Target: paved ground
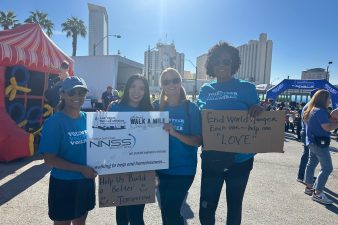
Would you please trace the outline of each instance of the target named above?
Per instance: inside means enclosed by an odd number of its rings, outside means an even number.
[[[255,158],[254,168],[251,174],[244,201],[243,218],[242,225],[307,225],[311,224],[322,225],[330,225],[337,224],[338,218],[338,143],[333,141],[332,154],[334,169],[327,184],[327,194],[334,201],[334,205],[324,206],[313,201],[303,193],[303,186],[295,181],[300,156],[302,152],[302,144],[294,140],[294,135],[286,134],[284,153],[259,154]],[[0,225],[52,224],[47,215],[47,197],[49,170],[43,163],[40,156],[36,155],[32,158],[6,164],[0,164]],[[182,209],[188,225],[199,224],[198,215],[199,201],[200,175],[199,171],[191,188],[186,203]],[[109,224],[115,224],[115,208],[95,208],[88,216],[88,224],[102,225]],[[146,224],[153,225],[161,224],[160,215],[158,204],[147,204],[144,215]],[[223,191],[217,213],[217,224],[225,224],[226,212],[225,196]]]

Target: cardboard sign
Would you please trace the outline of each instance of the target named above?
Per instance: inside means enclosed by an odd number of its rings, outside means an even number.
[[[255,153],[278,152],[283,152],[284,140],[284,135],[285,111],[274,111],[264,112],[258,117],[254,119],[249,116],[247,111],[227,110],[228,111],[214,110],[202,110],[202,129],[204,146],[203,150],[214,150],[227,152],[244,153]]]
[[[163,124],[169,122],[169,117],[168,112],[93,112],[87,114],[87,130],[88,134],[87,145],[87,164],[96,170],[99,175],[112,174],[131,172],[165,169],[169,167],[169,134],[163,130]]]
[[[107,175],[99,175],[99,207],[119,206],[126,205],[133,205],[140,204],[151,203],[155,202],[155,171],[148,171],[144,172],[140,172],[119,174]]]

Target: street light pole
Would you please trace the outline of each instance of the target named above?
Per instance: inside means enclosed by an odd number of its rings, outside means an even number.
[[[326,70],[326,78],[327,82],[329,79],[329,66],[334,62],[330,61],[329,60]]]
[[[195,73],[194,82],[193,93],[193,97],[192,95],[193,100],[196,100],[197,92],[197,67],[191,60],[187,59],[184,60],[188,61],[195,69]]]
[[[96,48],[99,44],[103,42],[104,39],[109,37],[110,36],[116,37],[117,38],[121,38],[121,35],[115,35],[117,34],[111,35],[109,35],[111,34],[104,36],[99,42],[95,44],[94,42],[93,47],[93,54],[95,57],[96,53]],[[109,56],[109,49],[107,49],[107,53]]]

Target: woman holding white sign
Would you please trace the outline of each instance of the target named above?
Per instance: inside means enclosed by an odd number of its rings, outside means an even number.
[[[65,79],[62,84],[60,96],[61,100],[59,107],[60,111],[56,113],[45,121],[42,132],[42,136],[38,151],[42,153],[46,164],[50,165],[52,169],[49,184],[48,204],[49,208],[49,217],[53,220],[55,225],[60,224],[85,224],[87,213],[95,207],[95,183],[94,179],[97,174],[91,167],[86,166],[86,143],[87,139],[86,118],[86,114],[80,110],[88,90],[86,84],[83,79],[73,76]]]
[[[242,203],[249,175],[253,167],[253,158],[254,154],[244,154],[207,150],[203,150],[201,155],[202,161],[202,169],[201,192],[199,217],[202,225],[211,225],[215,224],[215,214],[223,184],[226,183],[226,197],[228,210],[227,217],[227,225],[238,225],[241,223]],[[202,111],[203,109],[222,110],[247,110],[251,117],[256,117],[264,110],[259,105],[259,99],[255,85],[243,80],[240,80],[233,77],[238,70],[240,65],[240,61],[239,50],[225,42],[221,41],[209,50],[206,63],[207,74],[212,77],[216,77],[216,80],[205,84],[201,87],[197,103]]]
[[[168,68],[161,73],[161,83],[162,91],[159,106],[154,110],[169,111],[169,123],[164,125],[164,129],[169,133],[169,169],[158,171],[161,209],[162,219],[164,225],[184,225],[184,220],[180,213],[181,207],[195,176],[197,163],[197,149],[201,144],[201,119],[198,107],[193,103],[187,100],[184,88],[182,86],[182,79],[178,71],[172,68]]]
[[[149,86],[147,81],[145,77],[137,74],[130,77],[127,81],[124,91],[124,93],[119,103],[113,103],[108,111],[117,112],[122,112],[145,111],[152,111],[152,105],[150,99],[150,95]],[[132,225],[144,225],[143,212],[144,212],[145,204],[141,204],[137,205],[121,206],[116,207],[116,219],[117,225],[128,225],[129,222]]]

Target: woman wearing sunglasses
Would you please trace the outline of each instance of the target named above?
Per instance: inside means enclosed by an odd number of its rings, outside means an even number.
[[[197,163],[197,149],[201,144],[201,119],[199,110],[197,106],[186,99],[185,91],[181,84],[182,79],[178,71],[172,68],[168,68],[162,72],[160,80],[162,91],[159,106],[154,110],[169,111],[169,124],[165,124],[163,129],[169,133],[169,169],[158,171],[159,182],[160,202],[163,225],[184,225],[184,220],[180,213],[181,207],[195,176]]]
[[[238,154],[208,150],[202,152],[201,156],[202,160],[202,169],[201,192],[199,217],[202,225],[208,225],[215,224],[215,214],[223,184],[226,183],[226,197],[228,210],[227,217],[227,224],[236,225],[241,224],[242,203],[249,175],[253,167],[253,154]],[[216,80],[201,86],[198,102],[200,109],[225,110],[247,110],[251,117],[255,117],[263,111],[263,108],[259,106],[259,98],[256,91],[255,85],[245,81],[237,79],[233,77],[239,68],[240,62],[239,51],[234,47],[224,42],[220,42],[209,50],[206,65],[207,74],[212,77],[216,77]]]
[[[150,99],[150,95],[149,86],[146,78],[138,74],[130,77],[127,81],[124,91],[124,93],[119,103],[115,104],[113,103],[108,111],[119,112],[147,111],[152,111],[152,107]],[[117,225],[128,225],[129,222],[132,225],[144,225],[143,212],[144,212],[145,204],[141,204],[137,205],[121,206],[116,207],[116,219]]]
[[[87,138],[86,121],[86,114],[80,110],[88,90],[86,84],[83,79],[73,76],[65,79],[62,84],[60,93],[61,99],[59,107],[60,111],[56,113],[46,120],[43,127],[41,141],[39,147],[39,152],[42,153],[46,164],[52,167],[49,184],[49,194],[48,198],[49,212],[49,217],[53,220],[55,225],[74,224],[85,224],[87,213],[95,207],[95,183],[94,179],[97,175],[93,168],[86,166],[86,142]]]

